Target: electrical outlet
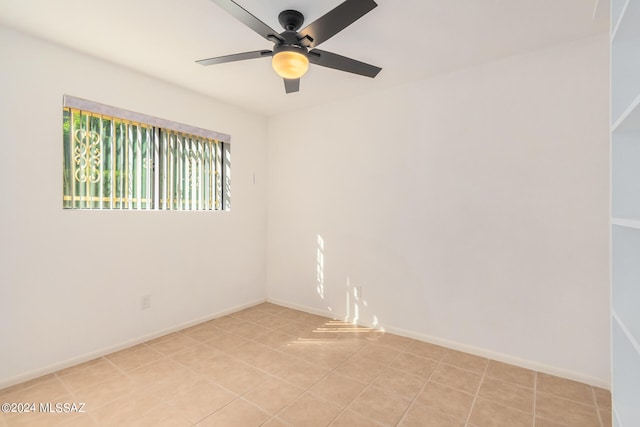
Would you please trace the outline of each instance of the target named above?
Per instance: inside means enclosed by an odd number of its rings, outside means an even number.
[[[149,309],[151,306],[151,295],[145,295],[141,297],[141,301],[140,306],[141,310]]]

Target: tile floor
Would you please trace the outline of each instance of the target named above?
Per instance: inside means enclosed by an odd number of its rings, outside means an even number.
[[[609,427],[611,415],[610,395],[606,390],[478,357],[426,343],[341,322],[267,303],[263,304],[189,328],[131,348],[0,391],[0,402],[37,403],[37,412],[1,414],[0,426],[190,426],[394,426],[447,427],[524,426],[547,427],[566,426],[589,427]],[[40,413],[38,403],[84,403],[84,413]]]

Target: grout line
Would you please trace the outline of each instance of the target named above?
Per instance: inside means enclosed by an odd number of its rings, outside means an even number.
[[[382,374],[386,369],[388,369],[393,361],[402,354],[402,350],[389,362],[385,364],[381,363],[380,364],[385,366],[367,385],[342,409],[338,415],[331,420],[332,423],[334,421],[338,418],[350,408],[353,402],[354,402],[366,391],[371,387],[375,387],[373,384]],[[359,415],[379,425],[383,425],[377,421],[368,417],[369,416],[364,415],[359,412],[355,412]],[[369,343],[361,349],[354,353],[350,358],[355,356],[362,351],[372,343]],[[349,377],[357,381],[359,381],[351,377]],[[379,363],[378,360],[374,362]]]
[[[465,422],[465,427],[471,427],[470,423],[470,419],[479,394],[480,390],[487,375],[488,368],[490,364],[490,360],[487,360],[487,363],[485,365],[480,382],[478,386],[468,413]]]
[[[420,389],[416,394],[409,405],[406,410],[403,414],[398,424],[402,423],[402,422],[412,408],[417,404],[417,400],[420,395],[424,390],[438,368],[442,362],[441,362],[447,354],[445,353],[437,363],[435,367],[424,383]],[[398,355],[396,358],[400,356]]]
[[[79,402],[79,398],[75,391],[71,390],[69,386],[64,382],[60,376],[59,377],[55,371],[53,375],[67,392],[72,396],[74,402]],[[96,411],[87,410],[86,414],[88,415],[90,420],[96,425],[100,424],[93,414]],[[102,406],[105,406],[109,403],[107,403]],[[118,399],[114,399],[114,401],[116,400]],[[7,423],[8,427],[8,421]]]
[[[276,417],[287,408],[305,394],[316,384],[335,372],[345,361],[350,359],[362,349],[361,349],[353,353],[344,361],[339,363],[336,367],[329,369],[328,372],[305,388],[300,387],[297,385],[290,382],[283,378],[277,377],[281,380],[303,390],[301,394],[296,399],[289,403],[272,415],[272,419]],[[364,387],[364,389],[347,405],[334,417],[330,420],[329,424],[337,418],[349,407],[351,403],[361,395],[368,387]],[[277,349],[273,349],[276,351],[304,362],[317,365],[319,364],[309,362],[304,359]],[[312,395],[316,398],[335,405],[336,404],[316,395]],[[290,322],[302,323],[292,319],[286,319]],[[297,339],[300,337],[292,336]],[[321,366],[321,368],[325,368],[325,366]],[[312,327],[314,326],[310,325],[308,326]],[[367,344],[364,348],[370,344]],[[279,330],[280,328],[274,330]]]
[[[598,417],[599,423],[600,423],[600,427],[603,427],[603,424],[602,415],[600,411],[600,407],[599,406],[595,395],[595,391],[593,387],[591,386],[590,388],[596,409]]]

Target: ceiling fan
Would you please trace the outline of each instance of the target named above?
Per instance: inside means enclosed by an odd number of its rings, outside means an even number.
[[[283,77],[286,94],[299,91],[300,79],[308,69],[309,63],[373,78],[380,72],[381,68],[333,53],[315,48],[378,6],[373,0],[347,0],[298,32],[304,21],[303,13],[293,10],[281,11],[278,18],[285,31],[279,33],[268,26],[232,0],[211,0],[264,38],[274,43],[273,50],[259,50],[199,60],[195,61],[203,66],[272,56],[272,65],[277,74]]]

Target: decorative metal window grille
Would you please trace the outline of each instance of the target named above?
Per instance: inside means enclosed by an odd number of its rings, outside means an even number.
[[[103,105],[65,95],[63,105],[63,208],[68,209],[186,210],[230,210],[230,136]]]

